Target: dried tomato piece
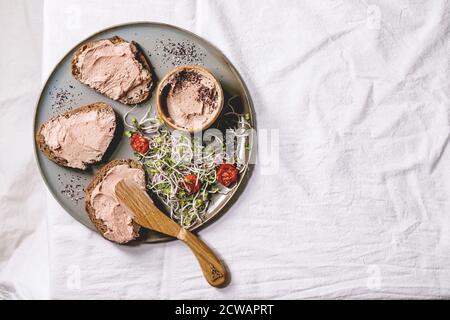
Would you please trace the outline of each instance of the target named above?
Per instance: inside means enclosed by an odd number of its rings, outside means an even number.
[[[187,191],[188,192],[192,194],[193,193],[195,193],[199,191],[201,186],[200,183],[199,179],[194,175],[186,175],[184,178],[184,185]]]
[[[227,187],[231,184],[237,181],[238,175],[238,171],[233,164],[221,164],[217,170],[217,180],[223,185]]]
[[[143,155],[144,155],[148,152],[149,148],[149,140],[139,133],[134,133],[131,137],[130,146],[131,144],[132,149]]]

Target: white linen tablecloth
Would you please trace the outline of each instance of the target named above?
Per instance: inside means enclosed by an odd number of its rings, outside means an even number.
[[[42,15],[43,7],[41,1],[29,0],[5,1],[0,0],[0,36],[2,40],[0,54],[0,220],[0,300],[19,298],[45,298],[49,296],[48,273],[46,203],[45,199],[46,191],[45,185],[39,175],[33,152],[32,126],[35,106],[41,86]]]
[[[450,110],[449,53],[450,6],[447,1],[239,1],[166,0],[148,1],[70,1],[45,0],[43,11],[43,76],[47,76],[55,64],[73,45],[97,30],[123,22],[144,20],[170,23],[190,30],[209,40],[223,51],[241,73],[253,98],[259,132],[259,161],[246,189],[228,213],[199,234],[227,262],[232,278],[230,285],[222,290],[209,287],[202,278],[197,264],[190,252],[179,242],[129,247],[114,245],[76,222],[49,196],[47,201],[51,298],[231,298],[450,298],[450,151],[448,147]]]

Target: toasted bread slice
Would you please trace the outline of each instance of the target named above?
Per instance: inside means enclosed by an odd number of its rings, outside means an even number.
[[[70,167],[85,170],[90,165],[100,162],[110,145],[114,137],[117,125],[117,116],[112,107],[102,102],[97,102],[74,109],[51,118],[41,125],[37,131],[35,137],[38,147],[49,159],[62,166]],[[88,159],[74,159],[77,161],[71,163],[68,159],[61,156],[61,150],[65,147],[61,145],[57,148],[53,148],[50,146],[43,133],[44,129],[45,128],[55,121],[65,121],[65,120],[82,114],[86,114],[93,111],[96,111],[108,119],[112,120],[108,122],[107,133],[105,135],[103,143],[104,150],[99,150],[99,152]]]
[[[138,104],[150,98],[152,89],[153,89],[155,80],[153,69],[140,48],[137,43],[133,41],[129,42],[117,36],[111,37],[113,38],[106,39],[115,45],[122,43],[130,43],[131,49],[137,62],[141,65],[144,72],[148,72],[149,78],[138,87],[143,89],[136,90],[136,88],[131,88],[117,99],[106,93],[104,93],[107,97],[125,104]],[[71,64],[72,74],[76,79],[86,85],[82,78],[82,72],[79,65],[79,59],[81,54],[86,50],[91,48],[100,41],[104,41],[105,39],[100,40],[94,41],[82,45],[74,54]],[[88,84],[93,90],[100,91]]]
[[[104,222],[96,217],[95,210],[93,206],[91,205],[92,193],[98,184],[102,182],[109,171],[116,166],[126,164],[131,168],[135,168],[144,171],[143,167],[139,162],[129,159],[123,160],[113,160],[101,168],[96,174],[90,183],[85,189],[85,208],[88,215],[90,219],[100,234],[108,240],[115,242],[104,235],[108,232],[108,228]],[[139,235],[140,226],[132,220],[133,231],[134,229],[134,235],[133,240],[137,238]],[[128,242],[116,242],[118,243],[123,244]]]

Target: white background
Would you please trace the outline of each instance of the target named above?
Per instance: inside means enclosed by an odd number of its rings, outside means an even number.
[[[141,1],[0,1],[0,111],[1,148],[0,167],[0,297],[43,298],[426,298],[450,298],[450,225],[449,208],[450,154],[448,149],[450,109],[449,56],[450,8],[446,1],[247,1]],[[279,164],[272,173],[263,154],[248,187],[229,213],[200,234],[225,259],[233,279],[227,288],[219,290],[206,286],[190,253],[179,243],[123,247],[112,244],[77,223],[60,208],[47,192],[39,176],[33,156],[32,120],[39,89],[53,67],[72,46],[99,29],[123,22],[138,20],[160,21],[177,25],[197,33],[222,49],[241,73],[250,90],[255,107],[259,129],[275,129],[270,138],[279,137]]]

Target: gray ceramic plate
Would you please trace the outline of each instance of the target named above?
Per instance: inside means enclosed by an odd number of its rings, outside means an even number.
[[[171,69],[179,65],[199,64],[207,68],[220,80],[227,97],[238,95],[240,99],[238,108],[251,115],[251,124],[255,127],[254,114],[250,97],[247,89],[237,71],[221,51],[205,40],[188,31],[170,25],[147,22],[138,22],[108,28],[95,34],[76,46],[64,56],[52,72],[43,89],[36,108],[34,127],[34,133],[40,125],[52,116],[77,107],[97,101],[104,101],[111,105],[119,115],[123,116],[131,107],[109,99],[102,95],[97,93],[75,80],[71,75],[70,64],[73,53],[83,42],[110,37],[117,35],[129,41],[135,40],[147,56],[153,66],[156,75],[159,80]],[[87,171],[83,171],[62,167],[49,160],[39,151],[35,144],[36,158],[43,178],[54,197],[67,212],[78,221],[88,227],[94,229],[84,209],[84,188],[102,164],[93,167]],[[213,199],[207,215],[202,223],[196,225],[193,230],[202,228],[213,221],[230,207],[246,184],[252,167],[250,166],[239,178],[238,187],[226,195],[219,195]],[[114,159],[134,158],[127,139],[123,137],[109,157],[105,162]],[[148,232],[143,235],[143,242],[155,242],[166,241],[172,239],[155,232]],[[143,115],[151,105],[155,107],[155,94],[151,99],[136,108],[134,114],[138,117]],[[189,51],[188,55],[182,54],[177,48],[178,44]],[[246,162],[255,150],[251,149],[246,151]]]

